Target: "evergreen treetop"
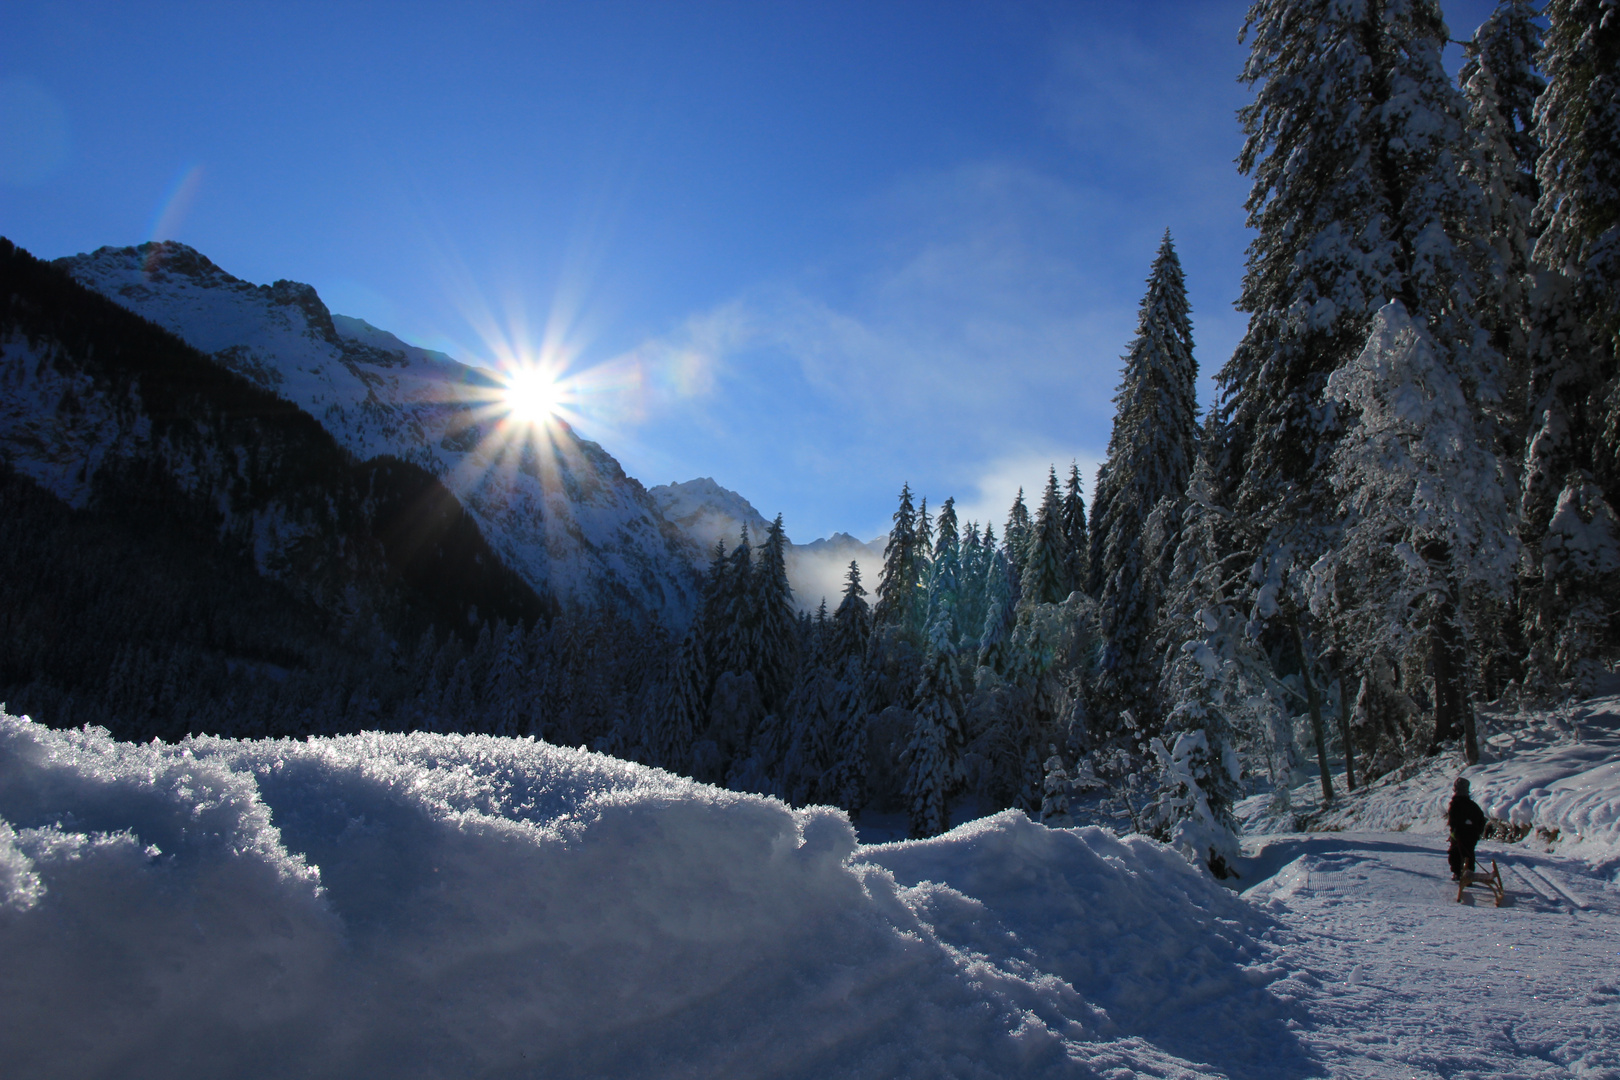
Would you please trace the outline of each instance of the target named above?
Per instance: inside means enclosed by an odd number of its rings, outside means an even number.
[[[902,628],[909,623],[916,600],[917,564],[915,554],[916,532],[916,515],[908,482],[903,485],[898,507],[892,519],[893,523],[884,552],[884,567],[877,591],[877,601],[873,615],[875,625]]]
[[[1082,482],[1077,462],[1071,462],[1071,468],[1066,484],[1062,509],[1062,519],[1067,553],[1066,568],[1071,588],[1085,590],[1089,588],[1089,566],[1090,544],[1088,530],[1086,505],[1083,497]]]

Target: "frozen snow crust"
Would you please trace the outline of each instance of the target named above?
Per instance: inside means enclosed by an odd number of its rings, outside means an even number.
[[[1049,830],[1013,812],[982,820],[931,841],[860,848],[843,813],[718,790],[608,757],[524,740],[418,734],[253,742],[198,738],[177,745],[116,743],[98,729],[57,731],[0,712],[0,1049],[9,1076],[1069,1076],[1128,1069],[1147,1075],[1298,1072],[1299,1052],[1282,1007],[1263,985],[1276,971],[1256,941],[1268,919],[1159,844],[1093,829]]]

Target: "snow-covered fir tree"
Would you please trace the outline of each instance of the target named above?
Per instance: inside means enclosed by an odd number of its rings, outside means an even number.
[[[1465,100],[1444,71],[1440,53],[1450,37],[1434,0],[1373,0],[1351,4],[1321,0],[1260,0],[1251,9],[1244,31],[1252,43],[1243,78],[1257,88],[1255,101],[1240,112],[1247,138],[1239,167],[1254,179],[1248,204],[1254,239],[1239,307],[1252,313],[1247,334],[1218,377],[1217,484],[1234,513],[1233,544],[1253,557],[1245,605],[1262,627],[1265,647],[1278,673],[1308,679],[1310,658],[1326,656],[1302,621],[1310,581],[1306,569],[1338,543],[1337,499],[1330,480],[1332,451],[1345,430],[1345,412],[1324,393],[1330,375],[1360,355],[1377,309],[1394,297],[1423,325],[1447,367],[1458,375],[1477,414],[1500,396],[1499,358],[1477,316],[1489,232],[1483,194],[1465,172],[1470,152],[1464,130]],[[1317,757],[1326,762],[1326,742],[1318,737]]]
[[[1616,650],[1613,590],[1607,591],[1606,611],[1590,612],[1589,599],[1605,582],[1581,576],[1586,561],[1544,556],[1555,518],[1576,519],[1595,545],[1606,549],[1620,542],[1605,526],[1620,503],[1620,393],[1617,389],[1617,336],[1620,332],[1620,18],[1607,0],[1550,0],[1543,11],[1548,24],[1540,63],[1548,84],[1535,105],[1536,132],[1542,145],[1536,173],[1541,191],[1532,226],[1540,229],[1533,254],[1538,274],[1531,315],[1531,409],[1519,529],[1529,555],[1524,593],[1531,680],[1544,689],[1589,675]],[[1589,632],[1569,637],[1563,630],[1576,615],[1594,618]]]
[[[868,747],[867,740],[868,718],[865,699],[864,666],[871,629],[871,613],[866,601],[858,563],[852,559],[848,569],[843,597],[833,616],[829,662],[836,675],[834,690],[834,714],[836,729],[833,742],[832,763],[826,781],[828,796],[839,806],[854,813],[864,805]]]
[[[1039,816],[1042,823],[1054,828],[1067,827],[1074,825],[1070,813],[1070,777],[1055,744],[1048,744],[1048,755],[1043,764],[1043,793]]]
[[[907,769],[905,787],[912,837],[936,836],[948,829],[948,801],[959,781],[959,757],[964,738],[963,719],[965,711],[964,692],[948,619],[938,617],[930,629],[928,646],[915,696],[916,702],[911,739],[902,756]]]
[[[923,497],[919,500],[915,523],[915,534],[913,542],[914,599],[910,607],[911,616],[907,626],[908,636],[914,641],[920,642],[925,641],[929,617],[929,585],[933,556],[932,521],[928,509],[927,498]]]
[[[1020,584],[1024,566],[1032,541],[1033,524],[1025,502],[1024,489],[1020,486],[1010,509],[1003,535],[1003,546],[1011,574],[1015,602],[1020,594]]]
[[[1535,175],[1540,154],[1540,143],[1535,129],[1534,110],[1538,98],[1547,85],[1539,69],[1537,56],[1542,47],[1542,30],[1536,4],[1531,0],[1503,0],[1464,46],[1466,57],[1457,81],[1466,89],[1480,72],[1488,73],[1500,130],[1511,151],[1514,168],[1513,184],[1534,206],[1540,189]]]
[[[1071,462],[1071,469],[1066,482],[1062,508],[1063,529],[1066,546],[1066,570],[1071,589],[1089,590],[1090,581],[1090,544],[1086,506],[1083,494],[1083,486],[1077,462]]]
[[[958,625],[962,647],[976,654],[984,617],[984,587],[990,552],[975,522],[969,522],[962,530],[959,546],[960,560],[958,595]]]
[[[1357,359],[1334,374],[1326,387],[1329,399],[1344,406],[1352,423],[1334,452],[1332,480],[1343,502],[1343,539],[1313,567],[1312,611],[1328,618],[1352,671],[1365,670],[1378,652],[1398,661],[1410,656],[1422,656],[1434,686],[1435,742],[1467,734],[1473,760],[1469,672],[1477,669],[1480,636],[1491,632],[1472,617],[1483,612],[1493,626],[1505,617],[1519,552],[1513,529],[1511,485],[1461,375],[1421,325],[1395,300],[1379,312],[1366,347]]]
[[[847,569],[845,587],[839,604],[832,617],[832,656],[838,663],[864,655],[872,626],[872,612],[864,598],[867,594],[862,584],[859,563],[852,559]]]
[[[719,591],[716,605],[721,613],[717,627],[716,657],[713,666],[716,676],[727,672],[752,676],[760,651],[756,585],[754,581],[753,548],[744,524],[738,542],[729,555],[724,573],[717,576]]]
[[[1073,589],[1068,575],[1069,557],[1062,504],[1054,468],[1049,468],[1049,478],[1030,534],[1021,583],[1020,605],[1060,603]]]
[[[1153,638],[1162,583],[1143,554],[1147,519],[1163,499],[1178,500],[1186,488],[1198,443],[1196,392],[1197,373],[1183,272],[1167,232],[1153,265],[1139,315],[1138,332],[1127,352],[1108,455],[1109,498],[1095,503],[1091,532],[1099,541],[1100,585],[1097,595],[1104,644],[1102,678],[1111,711],[1129,709],[1141,721],[1154,715],[1153,690],[1158,674]]]
[[[1110,517],[1108,507],[1113,484],[1108,464],[1106,460],[1099,466],[1096,486],[1090,512],[1090,520],[1093,524],[1088,529],[1087,573],[1084,590],[1089,595],[1099,595],[1103,580],[1103,549],[1106,535],[1097,531],[1096,524]]]
[[[1247,334],[1219,375],[1223,445],[1218,468],[1232,480],[1234,512],[1267,530],[1272,546],[1291,544],[1317,554],[1329,541],[1319,523],[1331,521],[1327,462],[1340,428],[1338,413],[1321,396],[1329,375],[1361,352],[1376,309],[1398,297],[1447,350],[1472,340],[1475,285],[1459,246],[1482,232],[1479,190],[1463,177],[1465,104],[1440,63],[1448,32],[1434,0],[1261,0],[1250,8],[1244,30],[1252,45],[1242,78],[1257,88],[1255,100],[1239,113],[1247,136],[1238,166],[1254,180],[1247,206],[1255,233],[1238,307],[1252,314]]]
[[[1485,404],[1496,429],[1499,455],[1516,463],[1523,451],[1529,371],[1527,319],[1531,285],[1532,216],[1540,192],[1535,173],[1541,150],[1533,122],[1534,102],[1546,85],[1535,63],[1541,44],[1541,31],[1533,4],[1526,0],[1504,0],[1464,47],[1468,57],[1457,77],[1467,102],[1467,127],[1472,149],[1463,159],[1464,175],[1478,186],[1484,202],[1487,243],[1479,248],[1477,315],[1501,358],[1497,400]]]
[[[941,508],[937,521],[936,538],[927,581],[927,618],[929,625],[942,616],[948,620],[948,632],[953,643],[960,638],[962,571],[961,546],[953,498],[947,498]]]
[[[917,517],[908,483],[902,489],[898,507],[892,518],[893,523],[884,552],[884,567],[877,591],[877,600],[873,613],[874,625],[886,628],[904,628],[911,622],[916,604],[920,574],[916,548]]]
[[[1182,514],[1182,525],[1161,613],[1163,662],[1159,692],[1165,738],[1173,747],[1183,734],[1200,731],[1209,762],[1232,765],[1228,752],[1245,746],[1285,807],[1288,793],[1296,781],[1300,758],[1294,741],[1290,689],[1276,675],[1241,602],[1248,589],[1250,565],[1244,550],[1228,551],[1231,514],[1217,502],[1213,470],[1206,455],[1196,461]],[[1199,787],[1216,823],[1227,821],[1241,792],[1238,776],[1229,769],[1209,772]],[[1163,793],[1177,812],[1158,818],[1171,833],[1194,805],[1174,789]]]
[[[798,649],[792,591],[785,569],[785,538],[782,515],[778,514],[770,525],[753,578],[755,596],[753,606],[759,644],[755,671],[766,708],[774,710],[782,708],[791,689]]]
[[[978,642],[978,665],[999,674],[1005,674],[1013,664],[1008,652],[1016,615],[1014,573],[1005,549],[993,546],[992,534],[984,581],[984,598],[982,604],[985,613]]]

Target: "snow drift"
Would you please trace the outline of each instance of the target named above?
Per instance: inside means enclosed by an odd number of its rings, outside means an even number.
[[[61,732],[0,713],[0,1048],[10,1076],[703,1076],[1082,1075],[1119,1066],[1161,1076],[1184,1073],[1189,1059],[1252,1072],[1298,1051],[1264,982],[1272,976],[1252,909],[1165,847],[1096,830],[1050,830],[1007,812],[930,841],[860,848],[843,813],[721,791],[608,757],[524,740],[418,734],[254,742],[199,738],[176,745],[116,743],[98,728]]]

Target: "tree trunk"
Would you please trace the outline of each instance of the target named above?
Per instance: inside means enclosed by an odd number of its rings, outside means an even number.
[[[1429,631],[1434,692],[1435,731],[1430,753],[1437,753],[1445,739],[1464,737],[1464,753],[1471,764],[1477,761],[1477,746],[1465,730],[1465,722],[1470,729],[1472,716],[1465,718],[1467,703],[1463,688],[1460,635],[1455,616],[1455,599],[1449,571],[1451,559],[1449,546],[1438,541],[1427,544],[1421,554],[1436,570],[1442,588],[1432,605]]]
[[[1472,702],[1465,702],[1462,708],[1465,763],[1471,766],[1479,763],[1479,755],[1475,711]]]
[[[1301,677],[1305,688],[1319,764],[1324,806],[1333,802],[1333,791],[1326,747],[1325,727],[1321,713],[1321,703],[1314,683],[1310,676],[1309,667],[1302,634],[1297,617],[1293,621],[1293,629],[1299,658]]]
[[[1344,752],[1347,788],[1352,792],[1356,790],[1353,759],[1354,753],[1349,717],[1350,707],[1348,696],[1347,678],[1340,678],[1340,699],[1339,726]]]

